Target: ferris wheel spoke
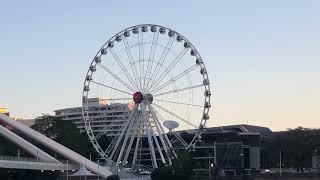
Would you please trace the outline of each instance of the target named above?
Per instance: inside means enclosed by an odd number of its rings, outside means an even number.
[[[108,50],[110,51],[112,55],[114,60],[116,61],[118,65],[121,69],[127,78],[130,83],[131,83],[133,87],[136,87],[134,83],[134,80],[133,79],[127,70],[118,56],[112,49]]]
[[[103,138],[103,134],[104,135],[109,131],[107,130],[111,130],[113,126],[111,125],[121,125],[121,123],[117,122],[119,123],[109,124],[107,125],[109,126],[105,126],[103,130],[102,130],[97,134],[95,136],[98,141],[102,136]]]
[[[147,117],[147,114],[145,113],[146,111],[145,106],[142,102],[141,106],[142,104],[141,108],[143,113],[142,115],[146,129],[147,136],[149,148],[151,155],[152,164],[154,168],[158,168],[156,157],[154,146],[152,138],[152,128],[149,124]]]
[[[138,80],[138,76],[139,78],[136,66],[134,62],[134,59],[132,55],[131,49],[128,42],[126,37],[124,37],[123,41],[125,48],[126,53],[129,60],[129,63],[134,76],[134,80],[137,86],[138,86],[139,81]]]
[[[134,121],[131,121],[127,130],[126,133],[124,140],[123,140],[119,155],[118,156],[116,164],[117,166],[121,161],[121,159],[123,155],[125,149],[127,145],[128,140],[131,133],[133,133],[134,130],[136,125],[137,125],[137,122],[133,120]],[[131,136],[131,140],[132,139],[135,137]],[[127,148],[130,150],[128,146]],[[127,162],[122,162],[125,163]]]
[[[110,142],[108,147],[105,151],[106,154],[112,153],[110,152],[114,149],[113,148],[115,145],[118,139],[115,135],[114,137],[111,142]],[[109,157],[110,161],[112,158],[110,155]],[[129,122],[126,122],[124,126],[127,126],[125,125]],[[124,118],[126,117],[122,118],[122,119],[126,119]],[[104,131],[103,134],[105,134]]]
[[[185,76],[196,68],[199,65],[194,64],[196,65],[194,65],[190,67],[173,77],[167,81],[158,86],[156,86],[152,91],[151,89],[150,93],[154,93],[157,92],[162,89],[173,83],[179,79]]]
[[[123,163],[121,164],[126,164],[131,150],[131,148],[133,144],[134,140],[137,136],[137,135],[139,132],[140,126],[141,128],[141,124],[140,120],[138,120],[135,125],[135,126],[132,131],[132,133],[129,144],[126,150],[125,157],[124,155]]]
[[[105,87],[115,90],[119,92],[125,93],[126,94],[131,95],[133,94],[128,92],[112,87],[98,82],[92,81],[91,80],[92,83]]]
[[[110,142],[108,147],[105,152],[107,154],[109,154],[111,152],[112,148],[112,146],[113,148],[115,144],[117,139],[115,135],[114,137],[111,142]],[[111,161],[111,158],[110,159]]]
[[[157,46],[158,39],[159,35],[159,31],[155,32],[154,31],[153,38],[150,50],[148,61],[147,67],[147,71],[146,75],[150,74],[152,69],[153,69],[153,63],[156,50]],[[146,81],[146,77],[145,75],[145,80],[143,81]],[[151,64],[151,68],[150,66]]]
[[[140,119],[140,126],[138,130],[138,135],[135,146],[133,158],[132,163],[132,169],[135,165],[138,153],[138,149],[140,144],[140,141],[142,141],[141,137],[142,135],[143,127],[143,123],[141,121]]]
[[[154,97],[159,96],[165,95],[178,92],[184,91],[192,89],[197,88],[204,86],[203,84],[198,84],[200,85],[195,85],[179,89],[176,89],[172,90],[157,94],[153,95]]]
[[[170,72],[178,63],[184,56],[188,51],[191,48],[184,48],[179,54],[170,64],[167,68],[165,68],[163,72],[154,80],[149,89],[149,90],[154,86],[156,87]]]
[[[141,84],[141,90],[143,91],[145,87],[144,82],[141,81],[143,81],[144,73],[144,52],[143,37],[143,33],[139,33],[138,36],[139,52],[139,68],[140,72],[139,81]]]
[[[125,82],[119,77],[115,74],[108,68],[102,64],[100,63],[99,62],[99,66],[107,72],[112,76],[118,81],[125,86],[130,90],[133,92],[134,92],[134,89]]]
[[[160,70],[160,69],[163,65],[163,63],[167,56],[170,50],[175,38],[175,35],[174,37],[170,37],[170,38],[167,43],[166,46],[163,51],[158,62],[159,62],[156,66],[151,75],[151,77],[148,82],[147,84],[147,88],[148,90],[153,82],[153,80],[152,79],[156,78]],[[151,80],[152,82],[150,82]]]
[[[202,105],[198,105],[189,103],[185,103],[173,101],[164,100],[154,99],[152,100],[156,101],[167,102],[168,103],[179,104],[188,106],[203,107],[205,106]]]
[[[157,107],[163,111],[177,118],[187,124],[195,128],[199,128],[198,127],[189,121],[188,121],[183,118],[179,116],[173,112],[155,103],[152,104]]]
[[[159,117],[159,120],[161,120],[157,123],[161,124],[160,121],[162,122],[162,123],[166,121],[166,119],[160,114],[158,110],[154,110]],[[175,136],[177,136],[181,138],[178,139],[183,146],[188,147],[188,145],[183,139],[183,137],[182,139],[176,132]],[[167,137],[169,142],[171,142],[168,137]],[[176,131],[171,131],[174,132]]]
[[[98,140],[109,131],[107,130],[111,130],[113,127],[113,125],[120,125],[120,127],[123,122],[119,120],[124,120],[128,117],[124,116],[123,117],[118,119],[118,121],[111,123],[104,127],[104,129],[100,131],[96,136],[95,134],[96,139]],[[111,117],[114,118],[114,116]]]

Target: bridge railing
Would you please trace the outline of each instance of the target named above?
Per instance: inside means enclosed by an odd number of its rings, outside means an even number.
[[[1,156],[0,154],[0,160],[15,161],[22,161],[35,162],[39,162],[39,159],[31,157],[26,157],[10,156]]]
[[[0,156],[0,168],[4,168],[23,169],[29,169],[48,170],[78,170],[80,166],[69,162],[70,161],[63,160],[59,161],[62,163],[48,162],[42,162],[37,160],[39,159],[35,158],[25,157],[5,156]]]
[[[42,161],[37,158],[31,157],[11,156],[6,156],[0,155],[0,160],[13,161],[18,161],[33,162],[42,162],[44,161]],[[56,159],[63,164],[71,164],[75,165],[75,164],[67,160],[66,160]],[[56,163],[54,162],[44,162],[46,163]]]

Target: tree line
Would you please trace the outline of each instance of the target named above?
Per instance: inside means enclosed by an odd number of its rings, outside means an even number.
[[[283,168],[293,168],[298,171],[302,171],[312,167],[312,157],[315,153],[319,153],[320,149],[320,129],[313,129],[307,128],[300,127],[293,129],[288,129],[287,131],[275,132],[273,133],[272,137],[262,139],[261,146],[261,168],[276,168],[280,167],[280,153],[281,155],[281,162]]]

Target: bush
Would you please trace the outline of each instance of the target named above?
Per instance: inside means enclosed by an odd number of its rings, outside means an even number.
[[[107,177],[107,180],[120,180],[119,176],[117,175],[111,175]]]
[[[192,171],[195,167],[196,163],[192,156],[189,152],[182,152],[178,153],[178,158],[174,159],[173,158],[172,166],[161,167],[154,170],[151,174],[151,176],[152,180],[184,180],[191,179],[192,175]]]

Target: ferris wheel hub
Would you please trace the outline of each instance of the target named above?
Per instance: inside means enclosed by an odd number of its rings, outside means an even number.
[[[143,100],[143,94],[140,92],[135,92],[133,95],[133,99],[135,103],[141,103]]]
[[[144,97],[146,98],[144,98],[147,102],[148,104],[152,104],[153,100],[153,95],[149,93],[147,95],[146,93]]]

